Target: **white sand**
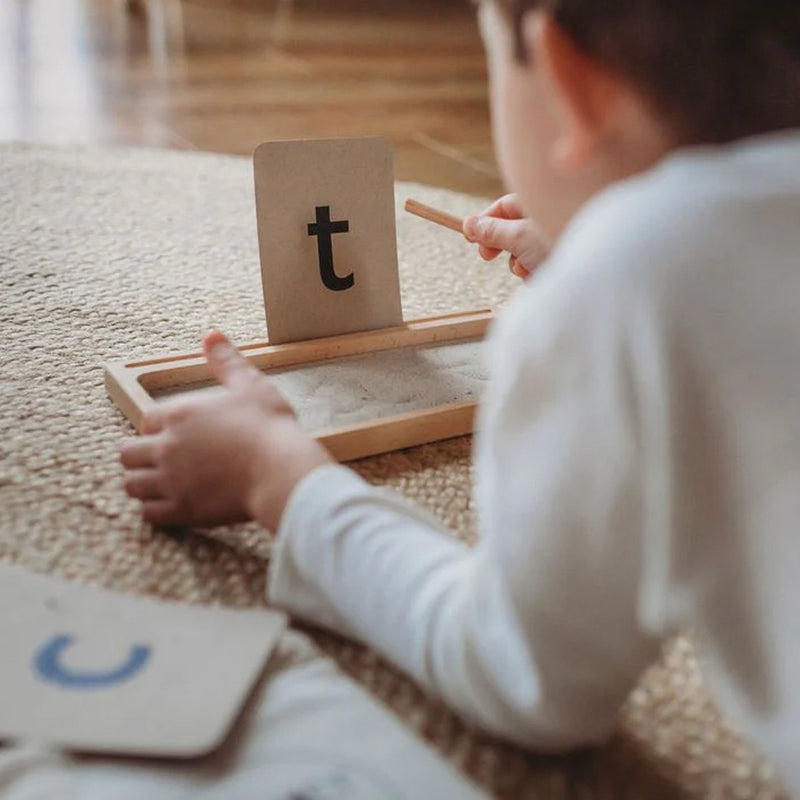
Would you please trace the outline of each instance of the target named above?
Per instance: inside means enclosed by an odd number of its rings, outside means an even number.
[[[365,354],[266,372],[293,406],[304,428],[314,433],[337,427],[456,402],[466,402],[480,399],[488,376],[480,341],[404,348]],[[208,387],[209,383],[190,385],[153,393],[157,398],[172,396]]]
[[[487,369],[482,359],[482,342],[466,342],[377,352],[268,373],[293,406],[306,431],[318,431],[337,426],[351,424],[445,404],[480,399],[487,376]]]

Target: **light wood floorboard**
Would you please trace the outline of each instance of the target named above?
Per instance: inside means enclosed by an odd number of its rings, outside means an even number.
[[[396,149],[396,176],[486,196],[502,192],[491,146],[485,64],[472,5],[462,0],[133,0],[0,0],[0,139],[95,145],[140,145],[247,154],[266,139],[372,134],[387,135]]]

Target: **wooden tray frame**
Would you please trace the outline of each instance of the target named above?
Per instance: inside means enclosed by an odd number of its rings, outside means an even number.
[[[283,344],[256,343],[239,347],[242,354],[260,370],[276,369],[332,360],[348,356],[393,349],[482,340],[494,315],[489,309],[409,321],[396,327]],[[326,429],[312,434],[339,461],[347,461],[472,433],[477,402],[459,402],[385,417],[365,422]],[[111,399],[139,431],[143,415],[157,402],[150,393],[155,390],[165,390],[210,380],[210,371],[202,353],[194,352],[151,357],[133,361],[110,362],[105,364],[105,385]]]

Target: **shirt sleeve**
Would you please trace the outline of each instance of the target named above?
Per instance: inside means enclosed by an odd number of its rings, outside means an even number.
[[[295,490],[281,523],[269,584],[270,600],[300,617],[368,643],[465,716],[494,733],[540,750],[557,751],[602,740],[612,730],[619,708],[644,667],[658,654],[659,638],[640,623],[646,587],[644,517],[649,507],[646,454],[634,364],[648,353],[627,354],[619,325],[608,322],[615,308],[594,309],[602,297],[573,296],[574,281],[549,280],[527,291],[492,338],[495,373],[481,416],[477,455],[477,493],[482,541],[473,551],[458,543],[431,518],[391,494],[373,489],[344,467],[322,467],[310,475]],[[647,349],[648,335],[640,331],[639,344]]]
[[[525,656],[524,637],[508,601],[502,576],[486,542],[471,550],[457,541],[433,519],[389,492],[373,489],[351,471],[338,465],[315,469],[295,490],[283,517],[268,581],[270,601],[303,619],[368,643],[470,720],[507,738],[523,739],[535,686],[535,675]]]

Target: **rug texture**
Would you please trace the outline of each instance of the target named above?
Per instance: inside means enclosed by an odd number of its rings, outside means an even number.
[[[151,151],[81,151],[6,144],[0,152],[0,560],[114,590],[190,602],[246,607],[263,605],[270,537],[255,525],[169,535],[146,526],[122,492],[118,450],[131,428],[105,395],[102,366],[103,361],[196,349],[201,334],[218,325],[241,344],[265,339],[251,164],[243,158]],[[681,637],[665,646],[663,659],[648,671],[622,711],[618,732],[605,747],[562,758],[539,758],[474,732],[367,650],[323,633],[310,633],[340,665],[450,761],[498,798],[775,798],[783,796],[769,765],[758,759],[717,712],[704,683],[689,639]],[[501,263],[486,266],[459,236],[398,212],[401,285],[406,319],[496,305],[508,298],[516,284]],[[353,466],[371,482],[389,486],[433,511],[464,541],[474,540],[471,498],[470,440],[458,439],[362,461]],[[397,186],[398,201],[408,195],[458,214],[480,210],[482,201],[441,190],[403,184]]]

